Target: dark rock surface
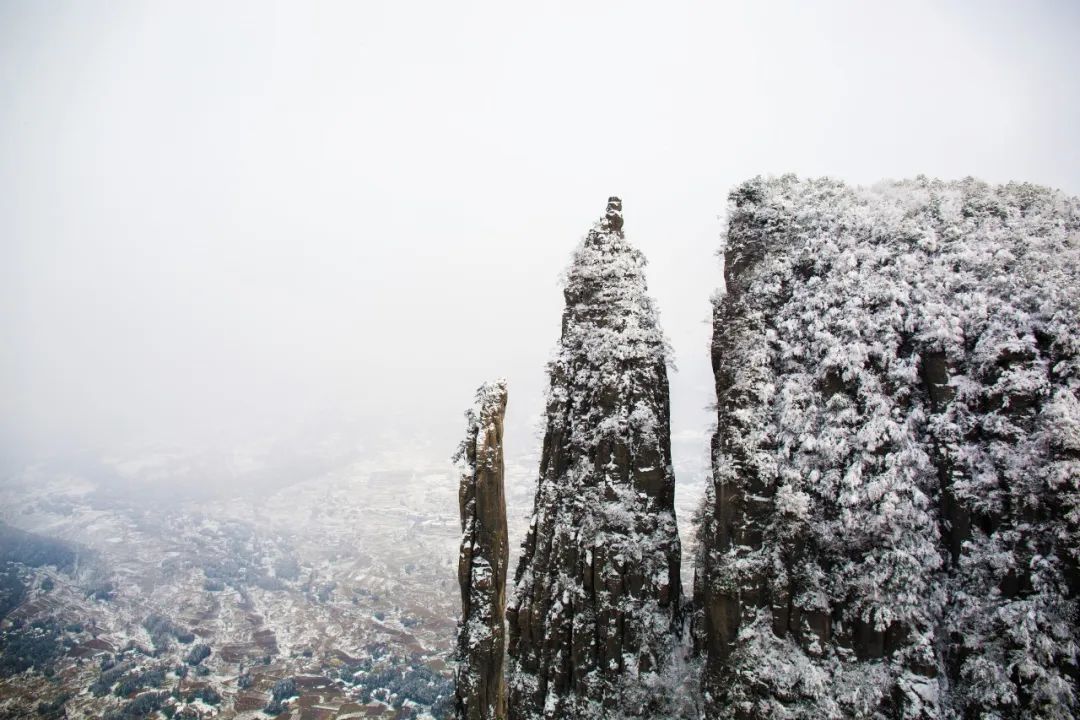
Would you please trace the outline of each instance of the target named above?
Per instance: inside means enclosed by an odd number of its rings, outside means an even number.
[[[662,678],[680,627],[680,545],[674,514],[674,478],[671,463],[666,345],[645,287],[643,256],[624,239],[621,200],[610,198],[604,218],[596,223],[576,252],[567,277],[561,339],[556,359],[550,365],[546,428],[533,519],[526,539],[507,616],[510,636],[509,711],[510,718],[600,718],[621,715],[656,716],[667,696]]]
[[[459,580],[462,598],[462,617],[458,639],[455,706],[456,716],[462,720],[490,720],[506,718],[506,699],[504,673],[506,584],[508,549],[504,479],[505,472],[503,442],[504,417],[507,401],[506,381],[484,384],[477,392],[476,407],[467,413],[467,433],[456,458],[463,466],[459,492],[462,539],[459,558]]]

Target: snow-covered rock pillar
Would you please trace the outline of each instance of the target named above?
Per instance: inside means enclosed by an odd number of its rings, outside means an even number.
[[[624,238],[621,200],[610,197],[604,217],[595,224],[577,250],[567,274],[562,332],[556,357],[550,364],[545,433],[534,513],[516,573],[515,587],[507,613],[509,632],[508,710],[510,718],[598,718],[624,716],[667,717],[663,677],[680,624],[680,545],[674,513],[674,479],[671,461],[666,344],[644,282],[645,257]]]
[[[895,718],[1080,718],[1080,693],[1076,693],[1080,568],[1080,200],[1023,182],[994,187],[973,179],[946,183],[925,177],[855,189],[835,180],[788,176],[744,182],[731,193],[725,242],[724,288],[715,305],[713,359],[717,398],[713,481],[701,512],[700,628],[707,657],[704,678],[706,718]]]
[[[462,598],[462,617],[458,639],[455,708],[460,720],[500,720],[507,717],[504,674],[506,582],[508,551],[504,480],[503,429],[507,395],[506,381],[482,385],[477,392],[476,406],[467,413],[468,424],[465,438],[456,457],[462,468],[459,497],[462,537],[459,558],[459,580]]]

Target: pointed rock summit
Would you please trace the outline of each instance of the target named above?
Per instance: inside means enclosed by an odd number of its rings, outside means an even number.
[[[477,392],[475,407],[468,412],[466,437],[455,457],[462,467],[459,497],[462,537],[459,559],[459,580],[462,596],[462,617],[458,640],[455,709],[459,720],[501,720],[507,717],[504,674],[506,582],[508,551],[504,480],[503,426],[507,397],[506,382],[501,380],[481,386]]]
[[[614,232],[621,232],[623,225],[622,206],[622,202],[620,198],[612,196],[608,200],[603,226],[608,230]]]
[[[680,621],[680,546],[674,510],[674,479],[671,461],[666,343],[646,288],[643,255],[624,239],[621,200],[611,197],[603,218],[595,224],[575,253],[567,275],[561,339],[555,359],[550,363],[545,435],[534,512],[517,571],[515,590],[508,609],[510,667],[508,697],[510,719],[653,716],[665,702],[659,679],[674,646]]]

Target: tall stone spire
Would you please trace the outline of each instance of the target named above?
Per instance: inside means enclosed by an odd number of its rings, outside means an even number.
[[[477,392],[475,407],[468,412],[466,437],[455,458],[462,466],[459,496],[462,536],[459,558],[459,580],[462,597],[462,618],[458,638],[455,709],[459,720],[503,720],[506,716],[506,701],[504,676],[506,583],[508,551],[504,480],[503,428],[507,396],[506,382],[502,380],[481,386]]]
[[[519,720],[538,718],[598,718],[615,715],[652,715],[664,701],[656,680],[670,656],[680,621],[680,547],[674,511],[674,480],[671,462],[666,346],[644,278],[645,257],[624,239],[621,200],[612,196],[602,217],[577,249],[567,276],[562,331],[556,358],[550,363],[546,429],[533,517],[516,574],[516,587],[507,612],[510,637],[509,717]]]

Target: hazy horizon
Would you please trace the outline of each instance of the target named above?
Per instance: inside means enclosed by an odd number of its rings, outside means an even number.
[[[719,245],[727,193],[736,183],[759,174],[829,175],[860,184],[919,175],[1029,181],[1080,194],[1080,92],[1070,71],[1080,65],[1080,7],[1072,3],[906,3],[885,7],[857,3],[742,5],[551,4],[523,9],[481,4],[35,3],[5,1],[0,6],[0,393],[0,464],[5,476],[27,462],[75,451],[121,453],[147,447],[226,450],[251,444],[339,443],[356,454],[407,451],[426,461],[449,457],[464,430],[462,416],[480,382],[502,376],[509,380],[507,454],[516,458],[537,453],[545,364],[558,336],[563,302],[559,277],[610,194],[624,199],[627,235],[648,257],[647,277],[679,369],[671,377],[676,461],[704,466],[713,390],[708,351],[711,294],[721,285]]]

